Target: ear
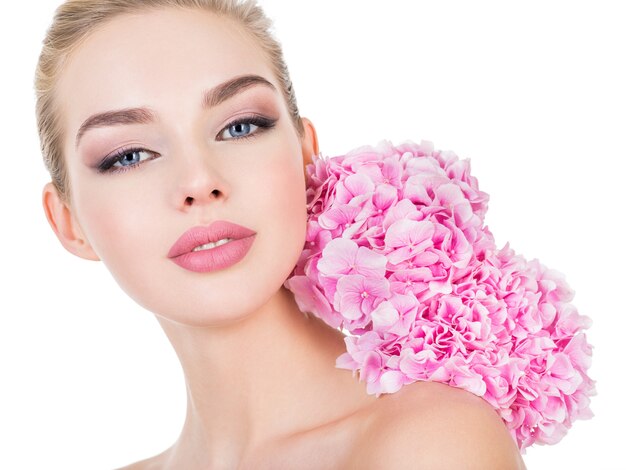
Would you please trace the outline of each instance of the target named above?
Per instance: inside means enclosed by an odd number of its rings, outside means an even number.
[[[319,147],[318,143],[317,134],[314,126],[310,120],[306,118],[302,118],[302,122],[304,127],[304,135],[301,140],[303,159],[303,168],[306,168],[307,165],[312,163],[312,155],[319,155]]]
[[[67,203],[62,200],[55,186],[50,182],[43,187],[42,201],[45,213],[48,221],[52,229],[63,246],[71,253],[82,258],[89,260],[99,261],[100,259],[93,249],[82,231],[79,224]]]

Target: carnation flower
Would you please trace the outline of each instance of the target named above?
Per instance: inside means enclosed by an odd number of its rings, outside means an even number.
[[[507,244],[499,250],[489,229],[484,224],[489,195],[479,190],[477,180],[470,175],[470,160],[460,160],[454,153],[435,150],[431,142],[405,143],[396,147],[384,140],[376,147],[360,147],[343,156],[328,158],[316,155],[307,169],[307,197],[308,223],[305,247],[285,286],[293,292],[299,308],[346,332],[346,352],[337,358],[336,366],[357,372],[371,394],[396,393],[402,386],[418,381],[437,381],[470,391],[486,400],[497,410],[523,454],[531,444],[553,444],[559,442],[576,419],[590,419],[589,397],[595,394],[595,382],[587,376],[592,352],[583,330],[591,327],[591,319],[579,314],[571,302],[574,294],[560,273],[516,254]]]

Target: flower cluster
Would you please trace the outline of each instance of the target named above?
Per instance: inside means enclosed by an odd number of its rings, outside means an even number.
[[[376,147],[364,146],[337,158],[316,157],[307,168],[307,206],[309,215],[305,248],[285,286],[292,291],[301,310],[316,315],[332,327],[344,329],[347,352],[337,358],[336,366],[358,372],[371,394],[392,393],[415,381],[436,381],[463,388],[485,399],[497,410],[522,452],[531,444],[554,444],[560,440],[575,419],[590,418],[589,397],[595,394],[595,383],[587,374],[592,352],[583,331],[592,323],[570,303],[574,294],[561,275],[536,261],[528,261],[506,246],[497,250],[493,236],[484,223],[489,195],[479,190],[477,180],[471,176],[469,160],[461,160],[452,152],[436,151],[430,142],[406,143],[395,147],[385,140]]]

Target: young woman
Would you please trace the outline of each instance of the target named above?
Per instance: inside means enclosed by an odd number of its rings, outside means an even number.
[[[188,400],[186,420],[178,440],[164,452],[126,468],[181,469],[234,468],[246,469],[419,468],[525,468],[516,446],[496,412],[483,400],[468,392],[437,383],[416,382],[395,393],[373,397],[349,371],[335,368],[335,360],[345,349],[343,333],[300,311],[291,293],[282,286],[301,254],[306,231],[305,167],[319,151],[314,125],[300,115],[279,44],[268,34],[269,22],[254,2],[221,0],[70,0],[60,7],[46,39],[37,71],[37,116],[44,157],[52,179],[43,189],[43,204],[51,227],[66,250],[81,258],[103,261],[123,290],[139,304],[154,313],[180,359],[186,379]]]

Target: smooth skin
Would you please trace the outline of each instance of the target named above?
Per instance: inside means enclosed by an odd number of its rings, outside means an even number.
[[[391,395],[371,396],[350,371],[335,368],[335,360],[345,349],[342,333],[299,311],[292,294],[282,286],[296,263],[304,243],[306,228],[305,167],[319,151],[315,127],[305,118],[305,135],[297,134],[268,61],[255,41],[236,23],[201,10],[161,9],[116,18],[93,32],[73,52],[62,73],[56,95],[61,107],[64,155],[71,183],[71,205],[63,202],[50,182],[43,190],[43,206],[51,227],[67,251],[84,259],[104,262],[122,289],[139,304],[155,314],[180,359],[186,379],[188,402],[186,420],[178,440],[163,453],[124,468],[142,469],[435,468],[524,468],[514,443],[501,420],[487,403],[470,393],[437,383],[414,383]],[[225,219],[257,231],[255,242],[245,258],[229,268],[209,273],[188,272],[166,257],[171,245],[189,228]],[[155,119],[139,123],[98,126],[87,131],[77,143],[77,132],[85,120],[96,113],[139,107],[149,109]],[[203,93],[244,74],[264,77],[276,90],[260,83],[245,87],[219,105],[208,108],[202,106]],[[120,148],[144,148],[125,163],[113,167],[124,172],[98,172],[100,161]],[[249,127],[245,139],[228,127],[235,119],[253,115],[275,120],[274,128]]]

